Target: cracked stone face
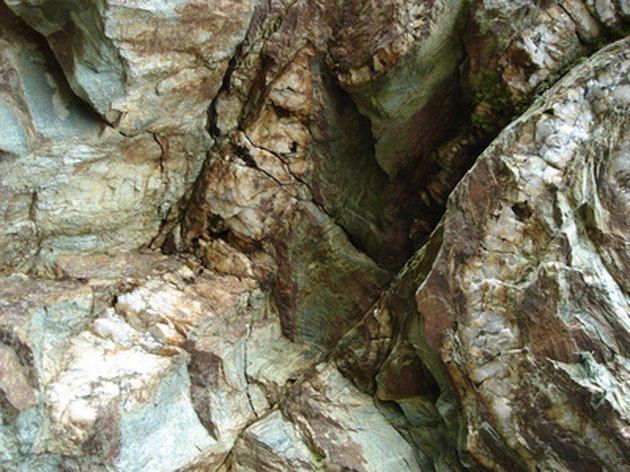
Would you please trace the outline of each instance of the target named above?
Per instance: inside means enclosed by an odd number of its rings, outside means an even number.
[[[591,60],[575,68],[493,142],[452,194],[444,221],[444,238],[431,272],[416,293],[418,309],[425,322],[425,334],[430,345],[437,348],[452,377],[475,385],[475,394],[457,386],[470,431],[467,447],[487,467],[506,467],[510,463],[572,469],[583,463],[623,468],[628,447],[623,440],[628,419],[626,350],[628,343],[627,285],[619,276],[619,269],[627,271],[627,191],[620,182],[627,177],[628,135],[628,40],[599,51]],[[503,458],[495,458],[489,451],[498,446],[511,452]]]
[[[630,409],[629,231],[630,75],[629,8],[625,1],[375,0],[94,1],[4,0],[0,1],[0,469],[10,471],[293,471],[628,470]]]

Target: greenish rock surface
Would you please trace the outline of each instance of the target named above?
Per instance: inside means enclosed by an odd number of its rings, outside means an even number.
[[[0,142],[0,170],[2,174],[0,200],[3,223],[0,227],[0,273],[13,269],[46,271],[59,255],[71,253],[91,253],[133,249],[151,244],[164,221],[175,218],[178,202],[195,179],[210,140],[201,124],[163,136],[146,131],[134,137],[128,137],[103,123],[70,89],[52,53],[41,37],[31,30],[3,4],[0,8],[2,55],[1,60],[0,114],[3,118]]]
[[[485,0],[172,0],[1,0],[0,5],[0,469],[10,471],[294,471],[626,470],[629,381],[628,139],[629,77],[628,9],[622,1],[563,0],[552,2]]]
[[[544,468],[566,470],[582,467],[624,469],[627,447],[622,438],[628,411],[626,388],[627,312],[628,293],[626,283],[619,275],[628,271],[625,187],[628,123],[628,39],[604,48],[566,76],[498,136],[452,193],[444,219],[444,235],[439,254],[428,277],[419,287],[416,298],[428,345],[437,349],[451,379],[467,423],[466,451],[485,467],[496,470]]]
[[[93,107],[106,121],[122,130],[126,134],[134,134],[146,130],[157,132],[194,126],[196,121],[203,121],[203,116],[220,83],[235,48],[244,37],[253,9],[253,1],[221,2],[210,9],[198,1],[152,2],[134,2],[99,0],[95,2],[67,1],[23,1],[9,0],[5,2],[32,27],[46,37],[74,92]],[[215,40],[218,33],[222,40]]]

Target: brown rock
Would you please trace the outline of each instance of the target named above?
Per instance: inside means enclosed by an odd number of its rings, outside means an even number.
[[[500,470],[535,467],[573,469],[581,466],[624,470],[628,447],[624,424],[627,420],[627,371],[622,360],[627,354],[627,292],[617,274],[628,269],[621,230],[627,234],[627,219],[619,204],[621,157],[627,154],[628,70],[627,39],[603,50],[568,75],[522,117],[503,132],[484,154],[451,196],[444,222],[444,241],[431,273],[417,292],[417,301],[429,343],[439,350],[461,402],[468,429],[467,449],[483,466]],[[601,246],[603,239],[618,243]]]

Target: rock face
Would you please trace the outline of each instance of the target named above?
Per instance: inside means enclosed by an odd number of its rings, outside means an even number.
[[[623,37],[627,32],[628,8],[625,2],[564,0],[556,2],[533,2],[525,1],[505,2],[498,0],[472,1],[469,20],[465,29],[470,71],[465,79],[475,107],[472,120],[481,128],[492,128],[503,127],[514,113],[526,107],[533,92],[543,90],[565,73],[581,57],[588,54],[608,38]]]
[[[152,2],[100,1],[89,4],[79,1],[20,1],[8,0],[7,4],[33,28],[46,37],[74,92],[85,101],[110,124],[115,126],[127,135],[149,130],[155,132],[182,128],[186,125],[198,125],[221,84],[222,78],[235,49],[245,35],[253,10],[253,1],[220,1],[210,7],[203,1]]]
[[[630,90],[629,40],[608,47],[575,69],[495,140],[451,195],[443,226],[443,240],[432,269],[415,296],[428,343],[439,351],[462,405],[468,428],[467,450],[484,466],[495,469],[533,468],[574,470],[581,467],[621,470],[627,465],[628,383],[628,284],[622,275],[630,269],[628,255],[628,174]]]
[[[587,1],[303,0],[237,1],[4,0],[0,5],[0,469],[11,471],[174,471],[343,470],[364,471],[541,470],[627,470],[630,368],[628,175],[630,86],[629,9],[623,1]]]
[[[203,130],[203,121],[190,124],[190,128],[176,130],[166,136],[147,130],[128,138],[119,129],[110,127],[74,95],[46,43],[2,4],[0,8],[1,75],[0,110],[3,131],[0,137],[0,170],[2,174],[0,203],[3,219],[0,235],[0,268],[28,270],[34,265],[45,267],[60,254],[89,253],[134,249],[152,243],[164,220],[172,219],[178,201],[193,183],[211,138]]]

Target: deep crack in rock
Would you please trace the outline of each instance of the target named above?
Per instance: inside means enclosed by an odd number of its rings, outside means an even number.
[[[471,0],[355,1],[304,0],[135,2],[104,0],[98,3],[4,0],[0,6],[0,442],[0,468],[8,470],[358,470],[626,470],[628,407],[628,168],[628,10],[620,2]]]

